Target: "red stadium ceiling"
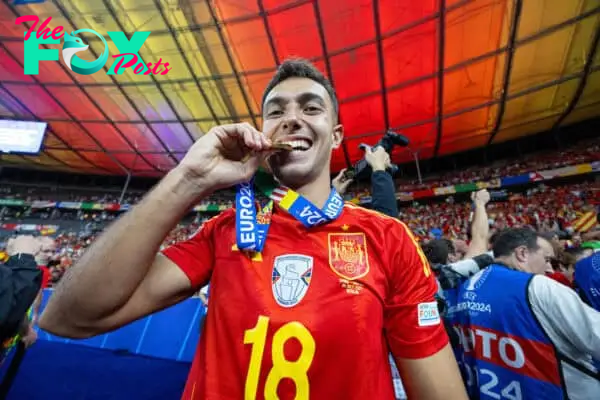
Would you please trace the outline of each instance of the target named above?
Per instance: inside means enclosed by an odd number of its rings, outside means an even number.
[[[341,119],[346,129],[345,149],[334,154],[333,171],[346,166],[346,155],[353,162],[362,156],[357,147],[361,142],[376,143],[387,127],[405,133],[422,158],[444,155],[524,136],[600,115],[600,1],[554,0],[501,1],[479,0],[156,0],[100,1],[57,0],[28,5],[14,5],[12,0],[0,4],[0,118],[49,122],[49,132],[40,156],[2,155],[2,162],[89,173],[159,175],[173,167],[193,141],[214,125],[245,120],[261,128],[260,101],[263,89],[278,64],[287,57],[300,56],[312,60],[334,83],[340,100]],[[111,60],[98,72],[87,76],[74,73],[61,61],[40,61],[38,75],[23,74],[24,26],[14,24],[19,15],[51,16],[50,29],[63,25],[68,32],[88,28],[106,36],[111,56],[120,52],[105,32],[124,31],[129,39],[136,30],[152,32],[138,52],[145,62],[168,61],[172,69],[165,75],[135,75],[131,68],[121,75],[107,75]],[[92,62],[105,48],[96,35],[80,34],[90,48],[80,56]],[[412,155],[404,149],[397,149],[394,160],[408,161]],[[61,44],[49,44],[47,48],[61,49]]]

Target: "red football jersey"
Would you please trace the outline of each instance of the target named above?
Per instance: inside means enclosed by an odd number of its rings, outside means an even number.
[[[388,354],[403,358],[423,358],[435,354],[449,342],[434,301],[437,285],[425,258],[407,227],[397,220],[347,203],[335,222],[308,229],[282,209],[275,207],[263,254],[252,259],[235,247],[235,212],[229,210],[210,220],[189,240],[165,249],[163,253],[185,272],[197,289],[210,281],[211,296],[206,320],[182,399],[348,399],[395,399]]]

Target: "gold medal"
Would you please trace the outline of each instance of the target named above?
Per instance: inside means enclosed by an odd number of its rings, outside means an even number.
[[[293,149],[291,145],[290,144],[282,143],[273,143],[273,146],[272,144],[271,149],[281,150],[290,151]]]
[[[288,144],[279,142],[276,142],[271,145],[270,149],[266,150],[266,152],[289,151],[293,150],[292,146]],[[267,137],[272,137],[277,132],[281,125],[280,121],[268,134],[267,132]],[[244,163],[250,158],[252,153],[248,153],[242,158],[241,162]]]

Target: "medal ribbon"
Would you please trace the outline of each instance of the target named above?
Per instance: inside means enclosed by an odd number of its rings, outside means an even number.
[[[299,221],[307,228],[309,228],[333,221],[338,218],[342,211],[344,202],[340,194],[333,187],[324,208],[320,209],[304,197],[293,190],[283,186],[270,185],[266,182],[264,176],[256,176],[257,186],[271,199],[263,208],[255,206],[254,178],[248,182],[237,185],[236,190],[236,240],[238,249],[250,251],[261,252],[264,247],[271,220],[274,202]]]

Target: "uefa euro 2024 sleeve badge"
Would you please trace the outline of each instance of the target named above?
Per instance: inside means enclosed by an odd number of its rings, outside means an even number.
[[[330,233],[328,236],[329,258],[329,264],[332,270],[339,276],[348,280],[354,280],[366,276],[370,270],[367,249],[367,241],[364,233]]]
[[[313,258],[309,256],[297,254],[280,255],[274,259],[272,278],[272,289],[275,300],[280,306],[288,308],[297,305],[305,296],[310,285],[313,271]]]

